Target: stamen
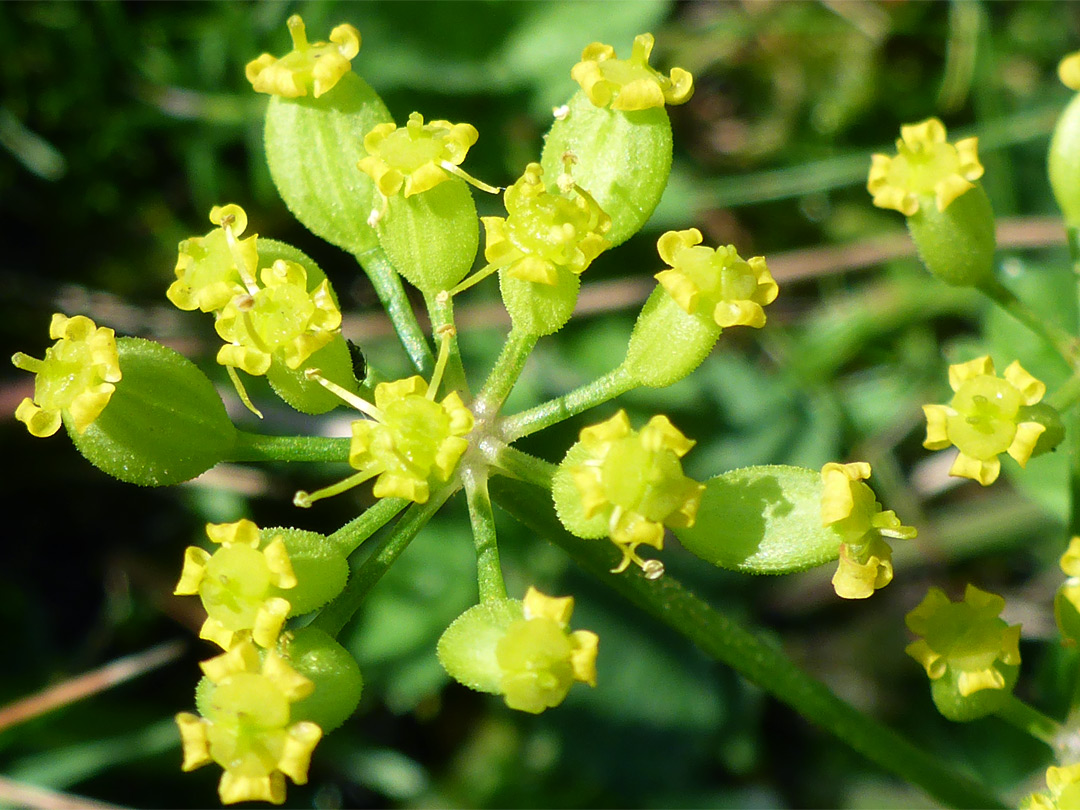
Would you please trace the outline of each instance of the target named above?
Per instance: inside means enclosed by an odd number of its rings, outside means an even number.
[[[456,334],[456,328],[451,324],[445,324],[436,331],[441,340],[438,358],[427,390],[426,397],[429,401],[434,401],[449,359],[450,345],[452,339]]]
[[[441,168],[459,177],[475,187],[492,194],[498,194],[503,190],[499,187],[490,185],[474,177],[459,167],[443,159],[439,164]]]
[[[238,396],[247,409],[257,416],[262,419],[263,415],[252,403],[241,380],[234,367],[230,366],[225,366],[228,375],[233,384]]]
[[[232,229],[232,225],[235,220],[234,215],[225,215],[221,221],[221,227],[225,234],[227,243],[235,266],[249,294],[253,295],[257,293],[259,289],[257,282],[253,275],[249,272]]]
[[[11,359],[12,364],[18,369],[34,373],[38,373],[44,369],[45,365],[44,361],[30,356],[21,352],[16,352]]]
[[[449,296],[455,296],[490,276],[499,268],[493,265],[489,264],[461,282],[449,291]]]
[[[320,370],[310,368],[305,370],[304,374],[307,379],[314,379],[322,386],[336,395],[349,405],[373,419],[380,422],[384,419],[382,412],[375,406],[360,397],[321,375]]]
[[[377,467],[356,473],[334,484],[311,493],[299,489],[295,494],[293,501],[294,505],[301,508],[310,508],[314,502],[339,494],[357,486],[378,475],[381,470]]]
[[[294,14],[289,17],[286,22],[293,44],[294,50],[301,51],[309,49],[309,44],[307,39],[305,26],[300,15]]]

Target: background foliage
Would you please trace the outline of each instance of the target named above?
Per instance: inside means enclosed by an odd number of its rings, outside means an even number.
[[[688,67],[698,86],[691,104],[673,109],[677,165],[661,206],[644,232],[595,262],[585,278],[585,314],[536,351],[509,409],[559,394],[614,366],[658,264],[654,243],[662,229],[698,225],[709,244],[735,244],[743,256],[765,254],[782,289],[762,333],[730,332],[699,373],[671,388],[623,397],[635,425],[659,409],[699,443],[686,462],[697,478],[746,464],[869,460],[879,496],[921,535],[897,551],[895,583],[865,604],[836,600],[824,571],[767,581],[707,569],[671,542],[667,568],[704,596],[757,625],[845,698],[1008,793],[1020,795],[1045,753],[996,719],[958,727],[935,714],[921,669],[904,656],[903,616],[933,582],[956,595],[967,581],[1007,596],[1010,622],[1024,621],[1022,694],[1051,714],[1067,705],[1076,653],[1054,647],[1050,606],[1064,534],[1063,460],[1052,455],[987,491],[946,478],[942,460],[923,452],[920,403],[945,401],[945,362],[989,350],[1003,367],[1014,356],[1044,380],[1063,374],[1016,325],[924,274],[910,254],[900,217],[873,208],[863,187],[870,152],[888,147],[901,123],[938,115],[958,134],[978,134],[994,211],[1013,228],[1001,255],[1003,277],[1061,320],[1077,324],[1061,231],[1045,179],[1045,149],[1054,118],[1070,94],[1053,77],[1057,60],[1080,42],[1080,7],[1065,3],[761,2],[477,2],[312,4],[302,10],[314,38],[341,20],[357,25],[365,41],[354,67],[381,93],[398,121],[412,112],[476,124],[482,136],[466,167],[485,180],[506,185],[537,155],[553,107],[574,91],[568,72],[584,44],[598,38],[625,52],[636,32],[656,33],[659,65]],[[912,806],[929,801],[895,782],[572,569],[563,555],[499,516],[509,588],[576,594],[575,624],[600,633],[599,687],[574,690],[564,706],[534,719],[448,682],[433,653],[440,631],[476,598],[471,545],[460,504],[421,534],[342,638],[361,662],[367,685],[357,717],[321,744],[308,786],[288,792],[296,806]],[[259,144],[263,104],[243,79],[243,64],[262,51],[285,52],[290,4],[0,3],[0,337],[6,350],[41,354],[50,312],[85,313],[123,333],[154,337],[182,350],[213,374],[215,341],[206,319],[179,314],[164,299],[180,238],[206,231],[210,205],[238,201],[261,234],[295,244],[327,270],[350,313],[344,331],[387,368],[405,369],[370,287],[349,258],[304,231],[288,214],[270,182]],[[207,522],[238,519],[332,531],[362,507],[361,495],[338,498],[298,517],[288,496],[336,476],[336,470],[228,468],[169,491],[137,490],[104,478],[62,440],[35,441],[10,417],[29,380],[12,369],[0,371],[6,526],[0,577],[0,617],[5,627],[0,706],[116,658],[174,638],[185,641],[181,657],[143,678],[0,732],[0,776],[113,803],[151,807],[205,805],[215,800],[213,768],[183,776],[172,713],[190,707],[198,660],[206,656],[193,607],[170,595],[183,551]],[[466,363],[481,371],[491,364],[508,324],[491,284],[470,295],[459,309]],[[524,447],[557,461],[583,424],[611,415],[614,403],[526,441]],[[312,429],[253,387],[271,433]],[[341,436],[343,418],[330,415],[315,430]],[[481,214],[497,213],[499,201],[480,197]]]

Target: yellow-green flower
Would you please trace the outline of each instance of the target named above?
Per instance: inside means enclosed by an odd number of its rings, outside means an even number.
[[[265,53],[246,65],[245,74],[255,91],[290,98],[306,96],[311,89],[316,98],[331,90],[351,68],[351,59],[357,55],[361,44],[360,34],[353,25],[341,24],[332,29],[328,42],[308,43],[303,20],[295,14],[288,18],[287,23],[294,49],[280,59]]]
[[[611,245],[603,236],[611,227],[611,220],[588,193],[571,182],[566,192],[552,193],[546,189],[540,164],[530,162],[522,175],[503,195],[508,217],[481,217],[486,233],[485,257],[492,269],[504,269],[512,277],[526,281],[555,286],[562,274],[580,275],[600,253]]]
[[[258,645],[267,648],[275,644],[291,608],[290,602],[276,593],[281,590],[295,588],[297,581],[285,545],[279,536],[264,542],[260,539],[260,530],[253,522],[243,519],[235,523],[207,524],[206,531],[209,539],[221,546],[212,554],[201,548],[191,546],[186,549],[181,577],[174,591],[176,595],[199,595],[208,615],[200,631],[200,637],[212,641],[228,651],[237,639],[249,634]]]
[[[590,519],[602,515],[606,518],[609,538],[622,550],[623,559],[613,572],[622,572],[633,562],[657,577],[663,570],[662,566],[648,565],[635,552],[641,544],[663,549],[664,527],[688,527],[693,525],[705,486],[683,475],[680,459],[696,444],[677,430],[665,416],[655,416],[639,431],[632,430],[625,411],[621,410],[609,420],[582,430],[579,436],[585,459],[569,469],[580,498],[585,518]]]
[[[176,715],[183,746],[183,771],[190,771],[214,761],[224,768],[219,784],[219,796],[223,803],[258,800],[281,804],[285,798],[285,775],[297,784],[305,784],[312,752],[322,735],[320,726],[310,721],[291,722],[291,705],[311,694],[314,688],[313,682],[298,673],[274,650],[267,651],[263,658],[251,641],[244,640],[225,653],[200,664],[206,676],[213,685],[205,718],[185,711]]]
[[[313,353],[333,339],[341,323],[341,314],[331,295],[328,282],[324,279],[312,292],[307,289],[307,270],[298,263],[280,259],[269,267],[262,269],[259,276],[262,285],[252,293],[236,296],[223,308],[215,324],[216,331],[228,343],[218,351],[217,361],[223,365],[242,369],[255,376],[266,374],[274,355],[278,355],[290,369],[297,369]]]
[[[762,256],[743,261],[733,246],[712,249],[700,245],[703,239],[699,229],[691,228],[683,231],[670,231],[661,236],[657,244],[659,256],[672,267],[654,276],[681,308],[689,314],[700,313],[722,327],[745,325],[760,328],[767,322],[763,307],[776,299],[779,287],[772,277]]]
[[[45,353],[44,359],[40,360],[20,352],[12,355],[12,363],[18,368],[35,374],[34,396],[22,399],[15,412],[16,419],[26,424],[28,431],[35,437],[49,437],[59,429],[65,412],[71,419],[71,424],[78,433],[83,433],[106,407],[121,377],[115,334],[112,329],[96,326],[92,320],[84,316],[69,317],[56,312],[50,322],[50,337],[56,341]]]
[[[1055,595],[1054,606],[1055,618],[1066,645],[1074,645],[1080,638],[1080,537],[1073,536],[1065,553],[1060,557],[1060,567],[1068,577],[1062,584]]]
[[[846,464],[828,463],[823,467],[822,523],[836,532],[841,538],[839,566],[831,582],[838,596],[848,599],[863,599],[889,584],[893,577],[892,548],[883,538],[910,539],[917,535],[915,528],[903,526],[893,511],[883,511],[872,490],[864,481],[872,475],[870,465],[864,462]]]
[[[1020,625],[1010,626],[999,616],[1006,604],[1003,598],[968,584],[963,601],[954,603],[939,588],[931,588],[922,602],[906,616],[907,627],[920,638],[906,647],[905,652],[921,664],[932,681],[955,675],[958,693],[965,698],[981,690],[999,690],[1007,688],[1007,679],[1001,669],[1002,665],[1011,667],[1020,664],[1019,639]]]
[[[940,450],[954,444],[960,451],[950,471],[951,475],[971,478],[986,486],[994,482],[1000,474],[999,453],[1006,452],[1024,467],[1046,426],[1037,421],[1023,421],[1024,408],[1040,401],[1047,387],[1027,372],[1015,361],[1008,366],[1002,378],[996,377],[993,363],[988,355],[949,367],[949,382],[955,395],[948,405],[923,405],[927,421],[927,435],[923,444],[927,449]]]
[[[573,610],[573,597],[554,598],[546,596],[534,587],[530,587],[523,600],[524,618],[512,623],[495,646],[495,657],[501,670],[500,691],[510,708],[536,714],[560,704],[575,681],[595,686],[598,636],[593,632],[581,630],[566,632]]]
[[[571,69],[571,75],[595,106],[625,111],[632,111],[681,104],[689,100],[693,92],[693,76],[682,68],[673,68],[667,78],[648,64],[655,40],[652,34],[644,33],[635,37],[630,58],[624,60],[616,59],[614,47],[595,41],[583,50],[581,60]]]
[[[1077,810],[1080,806],[1080,762],[1065,766],[1050,766],[1045,773],[1048,792],[1029,795],[1019,806],[1024,810]]]
[[[202,237],[192,237],[181,242],[175,271],[177,277],[167,290],[166,296],[179,309],[187,311],[199,309],[205,313],[223,309],[235,296],[254,291],[258,258],[256,234],[240,239],[248,224],[247,215],[239,205],[231,204],[224,206],[213,206],[209,218],[218,228]]]
[[[901,138],[896,142],[898,155],[891,157],[880,154],[873,155],[867,186],[876,206],[899,211],[909,217],[933,199],[939,211],[944,211],[952,201],[974,187],[974,181],[981,177],[984,170],[978,158],[976,137],[962,139],[954,145],[947,142],[945,127],[939,119],[931,118],[922,122],[901,127]]]
[[[1060,80],[1070,89],[1080,91],[1080,51],[1068,55],[1059,62],[1058,69],[1058,75]]]
[[[444,120],[436,120],[425,124],[421,113],[412,112],[404,129],[393,123],[386,123],[375,126],[364,138],[364,148],[369,154],[358,162],[359,168],[371,177],[382,197],[391,197],[401,192],[405,198],[427,191],[448,179],[453,174],[475,183],[476,181],[459,168],[470,148],[478,140],[478,131],[468,123],[454,124]]]

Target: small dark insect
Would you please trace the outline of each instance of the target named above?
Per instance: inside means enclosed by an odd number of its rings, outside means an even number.
[[[352,340],[346,339],[347,344],[351,358],[353,371],[355,377],[359,382],[363,382],[367,374],[367,363],[364,355],[360,347]]]

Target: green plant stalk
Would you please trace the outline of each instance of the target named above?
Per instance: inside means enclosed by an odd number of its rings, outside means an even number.
[[[1070,482],[1070,497],[1069,537],[1080,534],[1080,410],[1074,410],[1065,420],[1068,438]],[[1078,302],[1080,302],[1080,230],[1070,226],[1067,230],[1067,242],[1074,273],[1078,287]]]
[[[461,473],[466,493],[470,518],[476,550],[478,587],[480,600],[485,602],[507,598],[507,594],[499,558],[494,517],[488,490],[486,472],[472,467],[464,467]]]
[[[1062,413],[1068,411],[1080,401],[1080,372],[1076,372],[1051,394],[1046,397],[1046,403]]]
[[[562,396],[504,419],[499,428],[506,441],[511,442],[567,419],[590,408],[608,401],[637,386],[630,373],[620,367]]]
[[[428,380],[434,368],[435,359],[430,346],[416,318],[399,276],[382,249],[376,244],[355,255],[370,280],[416,370]]]
[[[453,312],[453,299],[449,296],[425,296],[425,302],[432,324],[433,338],[437,348],[442,340],[441,334],[446,330],[450,330],[449,358],[444,376],[445,382],[443,387],[445,391],[458,391],[467,401],[469,393],[469,388],[459,348]]]
[[[455,490],[454,486],[448,485],[433,493],[425,504],[415,504],[409,508],[390,531],[375,541],[369,555],[358,568],[354,570],[341,594],[321,610],[308,626],[322,630],[335,638],[361,606],[365,598],[393,563]]]
[[[346,556],[350,554],[372,535],[409,504],[407,500],[399,498],[384,498],[379,500],[360,515],[331,534],[328,539],[338,545]]]
[[[1054,748],[1056,740],[1060,738],[1064,731],[1060,724],[1012,694],[1010,694],[1008,700],[994,713],[998,717],[1038,740]]]
[[[309,436],[276,436],[237,431],[237,437],[231,460],[238,462],[302,461],[311,462],[335,462],[348,463],[350,439]]]
[[[609,573],[617,553],[606,543],[579,539],[566,532],[559,523],[550,504],[526,484],[501,477],[490,482],[495,502],[533,531],[548,538],[568,552],[575,561],[654,618],[671,627],[716,660],[725,663],[812,722],[841,739],[872,762],[918,786],[944,804],[962,808],[1002,808],[1006,806],[976,779],[962,773],[837,697],[828,688],[795,665],[774,646],[699,599],[668,575],[650,582],[637,572],[615,576]]]
[[[490,466],[500,473],[550,490],[552,478],[557,468],[555,465],[492,438],[479,443],[478,449]]]
[[[480,419],[493,417],[499,411],[519,377],[527,360],[536,344],[538,336],[511,329],[499,355],[474,405],[474,412]]]
[[[1059,326],[1047,322],[1033,311],[1010,290],[995,279],[976,285],[978,290],[1020,322],[1026,326],[1055,351],[1059,353],[1068,365],[1075,370],[1080,369],[1080,346],[1077,339]]]

